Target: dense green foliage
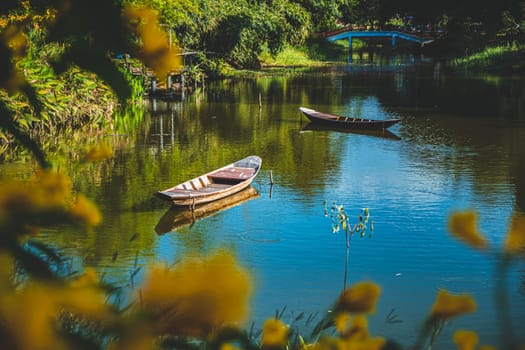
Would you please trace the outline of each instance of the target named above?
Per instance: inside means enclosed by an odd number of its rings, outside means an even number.
[[[237,68],[258,68],[261,64],[261,54],[266,53],[275,56],[286,47],[303,47],[308,39],[318,32],[333,30],[350,24],[367,28],[378,28],[395,27],[401,30],[434,32],[438,30],[446,35],[445,40],[429,48],[441,56],[460,55],[477,51],[492,43],[523,43],[525,39],[525,0],[485,1],[481,4],[477,1],[446,1],[436,2],[405,0],[392,1],[382,0],[267,0],[263,1],[243,0],[227,0],[219,2],[208,0],[182,0],[178,1],[144,0],[125,0],[136,5],[148,5],[158,10],[163,25],[171,30],[174,38],[185,51],[197,53],[185,64],[207,71],[208,75],[220,74],[225,63]]]
[[[127,52],[134,53],[145,61],[151,61],[151,53],[141,47],[128,23],[134,18],[123,16],[123,9],[120,5],[102,0],[93,2],[73,1],[67,6],[61,6],[61,1],[45,1],[3,2],[0,11],[0,160],[8,147],[19,144],[32,151],[41,166],[49,166],[39,145],[35,141],[35,136],[62,129],[78,129],[87,125],[92,130],[111,123],[119,105],[142,92],[142,86],[113,57],[118,53]],[[162,61],[166,51],[155,48],[154,59]]]

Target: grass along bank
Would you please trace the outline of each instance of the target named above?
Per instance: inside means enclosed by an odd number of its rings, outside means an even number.
[[[462,70],[476,72],[488,72],[506,74],[521,74],[525,73],[525,45],[510,45],[506,46],[502,46],[488,47],[481,51],[468,56],[455,59],[450,62],[450,67],[456,70]]]

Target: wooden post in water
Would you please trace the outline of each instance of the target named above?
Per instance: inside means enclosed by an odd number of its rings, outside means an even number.
[[[270,187],[269,198],[272,199],[273,189],[273,183],[274,185],[273,176],[273,172],[274,171],[270,170]]]
[[[262,109],[262,97],[260,91],[259,94],[259,109]]]
[[[172,73],[168,74],[166,84],[166,88],[167,90],[171,90],[172,84],[172,79],[171,74]]]
[[[156,82],[155,77],[152,77],[151,80],[151,92],[156,92]]]

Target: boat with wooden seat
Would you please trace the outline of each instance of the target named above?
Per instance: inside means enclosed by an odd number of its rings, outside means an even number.
[[[315,123],[337,127],[352,129],[371,130],[383,130],[399,122],[401,119],[390,119],[384,120],[368,119],[348,117],[330,114],[317,111],[316,110],[304,107],[300,107],[299,110],[308,118]]]
[[[170,202],[175,206],[194,206],[218,200],[238,192],[244,189],[250,185],[259,172],[262,164],[262,160],[259,156],[252,155],[205,174],[186,181],[173,187],[156,192],[156,196],[162,199]]]

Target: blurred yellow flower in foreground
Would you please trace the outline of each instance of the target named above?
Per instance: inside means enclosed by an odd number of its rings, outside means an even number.
[[[13,272],[13,262],[12,258],[3,252],[0,252],[0,298],[2,297],[3,293],[8,292],[11,287],[11,283]]]
[[[351,320],[351,314],[347,312],[337,312],[333,320],[336,331],[341,334],[345,332],[348,328],[349,324]]]
[[[70,178],[65,175],[58,172],[48,171],[37,171],[35,175],[32,179],[31,191],[39,190],[42,191],[42,197],[40,199],[48,205],[65,206],[72,190],[72,184]]]
[[[386,342],[384,338],[380,337],[375,337],[371,338],[369,337],[360,339],[346,338],[325,337],[311,347],[312,350],[381,350]]]
[[[138,297],[143,311],[159,318],[159,332],[179,335],[196,336],[209,334],[213,330],[221,326],[231,325],[245,320],[248,314],[249,299],[252,293],[251,278],[247,271],[240,267],[232,254],[222,250],[210,256],[202,258],[185,258],[172,269],[159,266],[155,266],[148,271],[141,291]]]
[[[354,317],[351,324],[349,328],[344,332],[343,337],[355,340],[364,340],[369,339],[368,325],[368,321],[365,315],[360,314],[355,316]]]
[[[33,213],[37,213],[45,211],[51,211],[62,210],[66,205],[71,189],[71,182],[67,177],[59,173],[47,171],[40,171],[28,182],[9,180],[0,182],[0,220],[9,216],[16,216],[25,217]]]
[[[4,47],[8,49],[13,58],[19,59],[25,54],[28,47],[28,40],[23,30],[23,26],[18,24],[6,24],[5,28],[0,28],[0,43],[2,43]],[[16,69],[12,69],[9,66],[2,70],[2,77],[0,80],[0,88],[6,89],[9,94],[13,94],[25,84],[24,78],[19,73]]]
[[[452,235],[456,237],[465,242],[471,246],[477,249],[485,249],[488,247],[488,243],[482,234],[478,231],[477,226],[477,213],[473,211],[462,211],[451,214],[449,218],[449,229]]]
[[[180,49],[174,46],[170,47],[166,33],[160,28],[157,13],[149,8],[140,8],[129,6],[125,8],[123,16],[129,27],[133,31],[140,37],[142,46],[138,54],[145,64],[154,70],[158,78],[163,79],[171,72],[179,70],[182,65],[181,61]]]
[[[220,349],[221,350],[243,350],[230,342],[226,342],[226,343],[221,344]]]
[[[70,286],[75,287],[81,287],[94,286],[98,285],[100,281],[98,275],[94,269],[92,268],[86,268],[83,274],[78,277],[72,281],[70,282]]]
[[[482,345],[478,347],[477,350],[497,350],[497,348],[493,346],[489,345]],[[523,347],[522,350],[525,350],[525,347]]]
[[[91,146],[87,151],[85,155],[85,159],[88,161],[97,161],[107,159],[113,156],[113,151],[111,147],[109,145],[102,143],[103,144],[99,144]]]
[[[335,308],[336,311],[344,311],[352,313],[370,313],[375,311],[375,306],[379,296],[381,289],[378,285],[372,282],[365,281],[357,283],[351,286],[342,293],[336,303]]]
[[[454,332],[453,336],[453,340],[454,342],[457,346],[459,350],[473,350],[477,344],[479,340],[477,333],[473,331],[465,330],[458,330]]]
[[[32,283],[22,289],[12,290],[8,293],[0,293],[0,317],[5,334],[10,336],[9,342],[15,345],[15,349],[26,350],[40,350],[55,349],[59,350],[67,348],[65,340],[56,332],[58,319],[65,312],[73,313],[77,318],[101,322],[109,322],[112,318],[109,310],[105,303],[106,295],[96,287],[62,287]]]
[[[106,350],[159,350],[158,341],[153,335],[150,331],[150,327],[144,326],[142,327],[131,327],[118,338],[113,338],[105,349]]]
[[[83,195],[79,194],[71,207],[69,212],[73,218],[83,223],[88,227],[97,225],[102,221],[102,216],[97,206]]]
[[[475,312],[477,307],[475,300],[469,294],[459,295],[454,295],[443,289],[440,289],[430,313],[430,320],[442,320],[454,317],[467,313]]]
[[[368,328],[368,320],[364,313],[361,301],[355,305],[359,305],[359,313],[353,315],[346,311],[337,312],[334,318],[334,325],[339,334],[339,337],[322,337],[320,341],[311,347],[315,350],[380,350],[387,341],[382,337],[371,337]],[[358,291],[364,295],[369,295],[375,305],[376,300],[379,293],[379,287],[371,282],[361,282],[353,286],[348,290]],[[374,308],[368,305],[365,310],[371,310]],[[351,307],[355,310],[357,308]]]
[[[65,217],[74,222],[79,222],[89,227],[100,223],[101,215],[96,206],[82,195],[73,196],[70,178],[60,173],[51,171],[37,171],[31,181],[19,181],[9,180],[0,182],[0,229],[5,232],[9,232],[18,236],[33,234],[41,227],[62,223]]]
[[[514,214],[511,219],[509,230],[507,234],[506,239],[504,244],[504,248],[507,253],[514,254],[521,254],[525,259],[525,214],[519,213],[521,214]]]
[[[29,46],[29,42],[26,34],[24,33],[23,26],[19,25],[11,24],[6,27],[0,32],[0,40],[6,43],[7,46],[15,57],[20,57],[24,56]]]
[[[285,323],[280,320],[275,318],[265,320],[263,327],[261,343],[263,348],[267,347],[276,348],[282,348],[286,345],[288,341],[289,331],[289,327]]]

